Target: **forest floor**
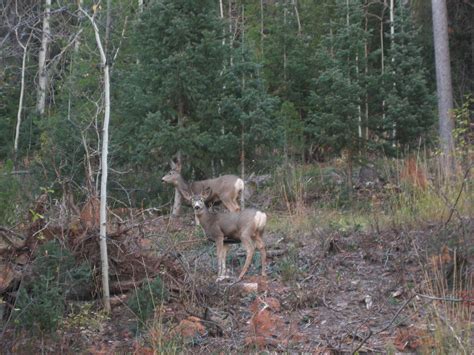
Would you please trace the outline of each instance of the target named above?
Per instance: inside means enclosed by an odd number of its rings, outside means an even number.
[[[474,339],[474,307],[472,283],[468,294],[457,292],[455,287],[442,293],[436,285],[456,283],[456,268],[473,277],[474,258],[471,251],[474,247],[474,220],[447,228],[441,223],[423,225],[407,230],[388,228],[370,232],[353,229],[313,227],[287,232],[298,217],[281,213],[269,215],[269,227],[265,237],[268,255],[268,277],[261,277],[258,252],[250,269],[243,281],[236,283],[229,281],[216,283],[217,270],[214,244],[206,239],[199,227],[194,226],[192,214],[173,222],[164,217],[152,218],[129,235],[134,238],[138,233],[145,237],[141,243],[152,254],[166,255],[173,260],[177,273],[167,276],[175,279],[170,290],[170,298],[156,305],[154,318],[137,332],[137,318],[126,304],[131,293],[113,296],[112,313],[107,317],[88,308],[84,312],[85,321],[68,321],[53,335],[33,339],[26,335],[17,337],[8,347],[15,353],[26,353],[39,347],[46,353],[73,352],[104,354],[117,353],[131,353],[142,354],[183,352],[204,353],[254,352],[260,350],[321,353],[406,353],[436,349],[442,340],[444,348],[449,349],[449,342],[464,344],[457,329],[463,329],[462,337]],[[235,246],[230,250],[228,264],[234,275],[238,273],[246,256],[241,247]],[[451,247],[454,235],[458,236],[457,245],[462,245],[463,259]],[[465,264],[459,268],[459,259]]]

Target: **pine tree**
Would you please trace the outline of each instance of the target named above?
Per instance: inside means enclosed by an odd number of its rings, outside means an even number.
[[[361,99],[365,94],[365,83],[367,79],[364,75],[364,40],[367,35],[362,26],[363,15],[360,2],[351,0],[349,1],[338,1],[334,20],[328,23],[328,31],[316,53],[316,60],[320,68],[311,93],[311,111],[307,123],[306,129],[315,144],[336,154],[346,151],[351,156],[355,155],[362,146],[362,142],[359,132]]]
[[[156,166],[156,162],[164,162],[180,151],[192,161],[207,155],[206,140],[202,135],[202,126],[209,127],[217,115],[217,101],[221,87],[221,73],[225,56],[225,48],[222,44],[222,25],[216,12],[218,7],[210,0],[189,1],[181,0],[153,1],[144,12],[133,31],[132,40],[132,56],[119,74],[123,96],[119,97],[121,104],[119,115],[121,134],[115,138],[115,142],[125,149],[118,153],[120,159],[134,163]]]
[[[398,3],[395,19],[395,32],[392,44],[388,54],[385,87],[387,93],[386,106],[386,119],[383,123],[384,136],[390,144],[386,146],[387,151],[395,143],[403,150],[417,148],[421,142],[426,142],[430,137],[430,130],[435,122],[434,111],[434,96],[429,91],[426,78],[427,74],[422,58],[422,48],[419,43],[418,31],[414,28],[409,9]],[[390,133],[393,129],[395,136]]]

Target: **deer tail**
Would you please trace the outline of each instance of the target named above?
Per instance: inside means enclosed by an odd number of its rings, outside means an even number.
[[[238,192],[242,191],[244,188],[244,181],[240,178],[238,178],[235,183],[234,186]]]
[[[256,229],[260,231],[263,231],[265,227],[267,219],[267,215],[264,213],[260,211],[257,211],[255,215],[255,219]]]

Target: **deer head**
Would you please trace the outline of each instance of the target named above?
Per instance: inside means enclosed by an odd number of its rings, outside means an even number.
[[[197,215],[201,213],[207,208],[205,202],[209,197],[211,195],[212,191],[210,187],[207,187],[206,189],[199,194],[192,196],[190,196],[186,191],[184,195],[184,197],[189,200],[191,201],[191,203],[192,207]]]
[[[181,177],[181,164],[179,163],[174,163],[171,159],[170,163],[171,169],[162,179],[162,182],[171,184],[175,186],[177,186],[179,181]]]

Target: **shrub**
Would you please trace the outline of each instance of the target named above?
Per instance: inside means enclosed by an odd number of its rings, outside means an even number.
[[[168,299],[168,293],[162,281],[158,276],[153,281],[147,282],[139,288],[135,289],[133,296],[129,299],[128,304],[130,308],[135,314],[142,325],[154,314],[155,307],[164,301]]]
[[[91,271],[87,262],[77,265],[73,256],[68,250],[61,246],[57,240],[52,240],[41,246],[36,253],[34,261],[31,266],[32,275],[24,280],[19,289],[13,316],[16,325],[34,332],[52,332],[56,330],[64,314],[66,297],[78,287],[83,287],[91,282]]]

